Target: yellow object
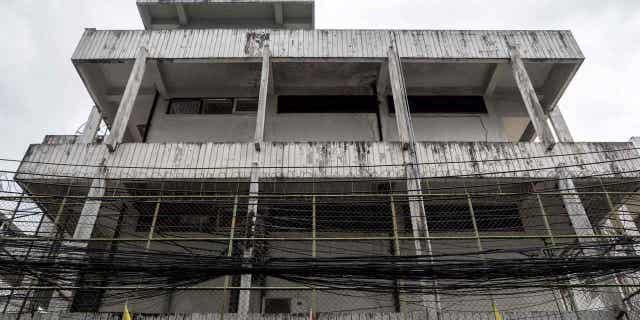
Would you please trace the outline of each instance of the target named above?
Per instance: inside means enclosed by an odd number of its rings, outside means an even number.
[[[122,320],[132,320],[132,318],[128,310],[127,304],[125,302],[124,309],[122,317]]]
[[[503,319],[495,303],[496,302],[492,302],[493,312],[494,312],[495,320],[503,320]]]

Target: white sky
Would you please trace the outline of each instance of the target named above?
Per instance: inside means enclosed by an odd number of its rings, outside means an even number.
[[[570,29],[573,33],[587,58],[559,104],[577,141],[626,141],[632,136],[640,133],[640,0],[359,0],[316,0],[316,28],[419,29]],[[0,42],[2,46],[0,65],[0,157],[18,159],[22,157],[29,144],[40,142],[45,134],[72,134],[87,118],[92,102],[70,61],[71,55],[85,27],[94,27],[100,29],[138,29],[142,28],[134,0],[0,0],[0,12],[4,13],[0,23]]]

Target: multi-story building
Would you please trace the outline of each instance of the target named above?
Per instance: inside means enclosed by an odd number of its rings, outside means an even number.
[[[632,275],[638,271],[635,202],[639,186],[640,142],[574,142],[557,104],[584,58],[570,31],[356,30],[315,30],[313,0],[137,0],[145,30],[85,30],[71,59],[95,104],[80,136],[47,136],[43,143],[30,146],[14,178],[26,193],[7,200],[36,204],[42,212],[32,235],[5,234],[5,274],[13,275],[4,307],[6,313],[64,312],[63,318],[99,319],[103,312],[121,312],[125,303],[133,313],[188,315],[184,319],[223,317],[240,318],[250,314],[288,313],[304,317],[400,317],[485,319],[495,308],[514,319],[529,312],[542,319],[612,319],[635,312],[639,288]],[[110,130],[104,137],[95,135],[103,120]],[[12,219],[23,216],[18,203]]]

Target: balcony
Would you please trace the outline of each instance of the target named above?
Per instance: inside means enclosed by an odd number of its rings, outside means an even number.
[[[18,170],[17,180],[25,182],[45,179],[58,180],[88,178],[96,176],[96,170],[103,166],[108,170],[107,178],[118,179],[206,179],[249,178],[255,155],[261,178],[303,179],[316,178],[396,178],[405,176],[403,162],[401,144],[396,142],[264,142],[261,152],[256,152],[252,143],[122,143],[111,155],[104,144],[35,144],[30,146]],[[556,168],[564,166],[573,177],[599,176],[605,178],[636,178],[640,175],[635,168],[640,168],[640,155],[631,142],[583,143],[557,143],[551,151],[546,151],[542,144],[533,142],[510,143],[462,142],[419,142],[417,146],[417,155],[422,175],[427,178],[467,177],[472,178],[552,178],[557,176]]]

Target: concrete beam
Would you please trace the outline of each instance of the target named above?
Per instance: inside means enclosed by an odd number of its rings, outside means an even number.
[[[110,151],[114,151],[117,145],[122,142],[138,93],[143,80],[146,68],[146,61],[149,53],[146,48],[140,47],[134,64],[116,114],[110,133],[105,142],[105,144],[109,147]]]
[[[555,106],[551,111],[550,109],[548,116],[552,126],[555,132],[559,142],[572,142],[574,141],[570,131],[558,106]]]
[[[109,116],[106,112],[110,104],[108,94],[107,95],[108,89],[106,85],[106,80],[103,73],[97,71],[97,65],[93,64],[82,64],[78,65],[75,65],[77,71],[81,79],[93,101],[105,119]],[[88,82],[90,78],[92,82]]]
[[[483,94],[484,98],[486,99],[492,96],[495,91],[496,86],[497,82],[497,76],[500,65],[501,64],[495,63],[490,68],[488,72],[488,74]]]
[[[581,64],[581,61],[577,61],[572,63],[555,63],[552,68],[543,87],[540,91],[544,97],[541,101],[543,109],[547,111],[553,109],[558,104],[560,99],[579,68]]]
[[[91,143],[95,142],[96,136],[100,127],[100,124],[102,120],[102,117],[100,112],[96,106],[93,106],[87,121],[85,124],[83,132],[75,143]]]
[[[284,23],[284,19],[283,4],[281,3],[275,3],[273,4],[274,10],[274,20],[275,24],[280,25],[281,25]]]
[[[176,10],[178,17],[178,19],[180,26],[187,26],[189,23],[189,18],[185,8],[184,5],[176,5]]]
[[[170,98],[169,93],[166,87],[165,83],[164,78],[160,69],[159,61],[155,60],[149,64],[149,74],[157,90],[163,98]]]
[[[546,116],[543,110],[530,78],[526,70],[518,48],[510,43],[509,47],[509,51],[511,58],[511,65],[515,81],[521,95],[533,126],[538,136],[547,149],[551,149],[555,143],[555,140],[551,131],[546,122]]]
[[[142,20],[145,27],[145,29],[151,29],[153,23],[149,10],[149,6],[143,5],[138,5],[138,10]]]
[[[270,89],[273,88],[271,71],[270,52],[269,47],[266,45],[263,49],[262,62],[258,100],[258,107],[256,119],[256,124],[254,138],[255,149],[260,152],[260,146],[264,139],[264,133],[266,110],[270,94],[271,94]]]

